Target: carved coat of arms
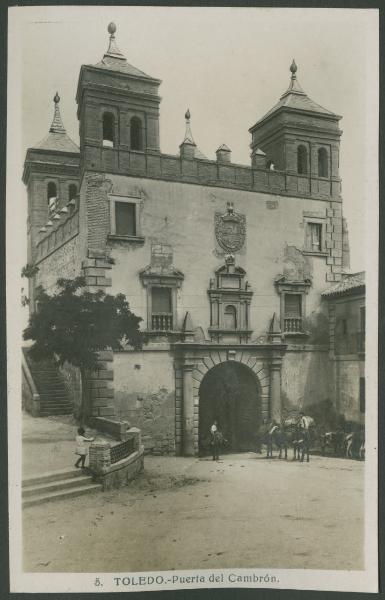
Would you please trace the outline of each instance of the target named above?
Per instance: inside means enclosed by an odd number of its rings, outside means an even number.
[[[227,210],[225,214],[215,213],[215,233],[218,244],[225,250],[229,252],[238,252],[243,246],[245,241],[246,231],[246,219],[245,215],[239,214],[234,211],[233,203],[229,202],[227,204]]]

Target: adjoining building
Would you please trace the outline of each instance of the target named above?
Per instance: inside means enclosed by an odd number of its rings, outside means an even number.
[[[329,310],[330,358],[332,362],[334,371],[332,380],[335,387],[333,395],[335,402],[336,412],[342,416],[347,421],[364,425],[365,421],[365,325],[366,319],[365,296],[365,273],[361,272],[344,276],[342,280],[323,293],[322,295],[327,301]]]
[[[340,116],[318,105],[301,89],[294,60],[288,87],[277,104],[251,127],[251,165],[234,164],[229,146],[224,143],[217,149],[215,161],[204,157],[192,135],[190,110],[185,113],[186,133],[174,155],[161,153],[159,134],[160,80],[130,65],[116,45],[114,24],[109,24],[110,44],[100,63],[81,66],[76,97],[80,137],[80,149],[67,137],[59,111],[59,98],[56,94],[54,117],[48,136],[37,146],[27,150],[23,178],[28,190],[28,262],[40,267],[30,289],[32,311],[35,287],[40,284],[52,291],[59,273],[67,278],[84,273],[89,289],[126,294],[133,312],[141,317],[151,340],[140,352],[103,353],[102,372],[93,374],[91,415],[101,424],[104,419],[125,419],[142,429],[146,447],[156,453],[196,454],[204,448],[211,421],[216,417],[233,450],[254,448],[255,434],[263,417],[277,418],[299,408],[309,411],[319,402],[335,398],[334,361],[329,359],[329,331],[327,303],[321,297],[327,286],[341,283],[348,260],[347,228],[343,216],[339,170]]]

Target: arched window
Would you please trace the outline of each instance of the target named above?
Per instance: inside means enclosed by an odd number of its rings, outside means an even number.
[[[70,184],[69,187],[68,191],[69,201],[70,201],[76,197],[77,193],[77,186],[74,184]]]
[[[318,176],[321,177],[328,177],[328,154],[326,149],[321,147],[318,151]]]
[[[307,150],[305,146],[301,145],[297,147],[297,170],[298,174],[307,174],[308,170],[307,159]]]
[[[267,161],[266,168],[269,170],[275,170],[275,166],[272,160],[268,160],[270,161]]]
[[[237,314],[236,307],[232,305],[229,305],[225,307],[224,313],[225,329],[236,330],[237,328]]]
[[[137,117],[133,117],[130,122],[130,146],[132,150],[139,150],[139,151],[143,150],[142,129],[142,124],[141,120]]]
[[[103,146],[113,147],[115,139],[114,132],[115,134],[115,122],[114,115],[107,112],[103,114]]]
[[[54,212],[57,206],[57,200],[58,202],[57,193],[57,188],[55,183],[53,182],[49,182],[47,186],[47,201],[50,213]]]

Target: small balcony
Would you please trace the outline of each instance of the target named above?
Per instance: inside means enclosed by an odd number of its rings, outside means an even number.
[[[152,321],[151,323],[152,331],[163,332],[168,332],[172,331],[173,327],[173,317],[172,313],[152,313]]]
[[[302,318],[291,318],[293,317],[287,318],[285,316],[284,321],[284,333],[303,333],[302,322]]]

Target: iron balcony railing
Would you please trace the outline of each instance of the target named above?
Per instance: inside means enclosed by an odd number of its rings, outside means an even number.
[[[302,332],[302,318],[286,318],[285,316],[284,321],[284,332],[289,333],[293,333],[297,332],[298,333]]]
[[[129,456],[134,452],[134,440],[135,439],[131,438],[126,441],[118,445],[112,447],[110,451],[110,460],[111,464],[118,462]]]
[[[171,331],[173,328],[173,320],[172,313],[152,313],[152,331]]]

